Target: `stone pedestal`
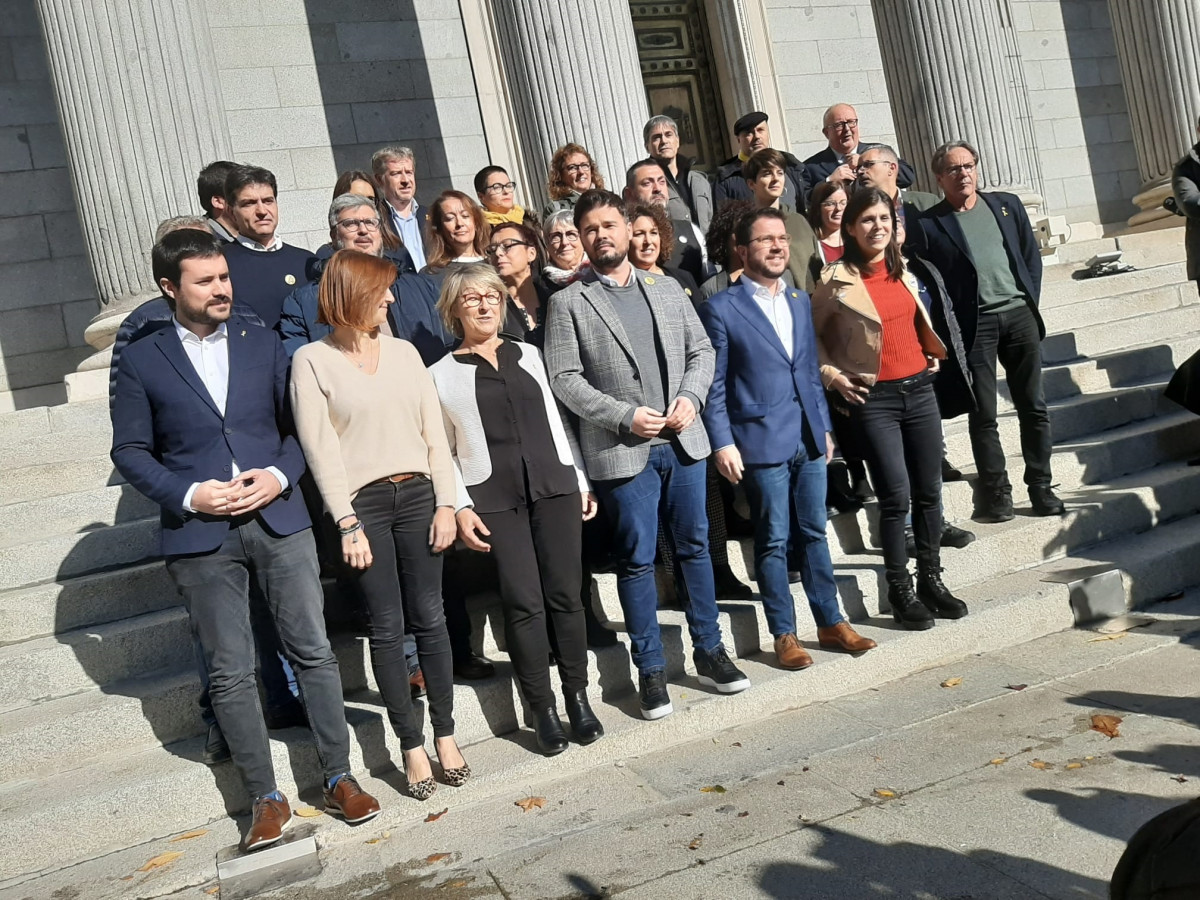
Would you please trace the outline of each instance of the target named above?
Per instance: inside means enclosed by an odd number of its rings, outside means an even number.
[[[628,2],[621,0],[597,0],[584,4],[568,0],[493,0],[492,11],[501,51],[504,74],[527,172],[536,173],[542,183],[529,186],[540,207],[548,197],[544,180],[553,151],[569,141],[584,145],[598,163],[607,187],[621,193],[626,167],[647,154],[641,142],[642,129],[649,116]]]
[[[205,5],[187,0],[38,0],[79,214],[102,306],[84,336],[100,352],[84,361],[68,382],[69,400],[106,392],[110,348],[121,320],[139,303],[159,294],[150,272],[149,253],[156,227],[163,218],[196,211],[195,179],[199,170],[210,161],[230,158],[231,147]]]
[[[949,140],[966,140],[980,152],[979,188],[1015,192],[1027,206],[1039,207],[1043,190],[1030,106],[1009,0],[967,4],[958,0],[872,0],[889,97],[902,154],[913,163],[921,189],[938,190],[929,166],[934,149]]]
[[[1131,227],[1172,215],[1160,206],[1170,192],[1170,176],[1175,164],[1196,141],[1195,121],[1200,114],[1200,4],[1195,0],[1109,0],[1109,8],[1128,106],[1142,186],[1132,200],[1141,210],[1128,221]]]

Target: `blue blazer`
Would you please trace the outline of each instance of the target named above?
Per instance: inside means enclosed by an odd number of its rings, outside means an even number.
[[[789,359],[775,330],[753,299],[756,282],[746,278],[713,296],[699,311],[716,354],[715,374],[702,417],[714,450],[735,444],[745,465],[776,465],[792,460],[803,446],[811,459],[825,452],[824,433],[832,429],[818,366],[818,357],[809,296],[805,291],[785,286],[793,320],[793,357]]]
[[[231,462],[236,459],[240,471],[275,466],[287,477],[288,487],[282,495],[258,512],[264,525],[276,535],[287,536],[311,526],[301,493],[293,490],[305,469],[305,460],[292,430],[287,400],[288,358],[277,335],[266,328],[232,320],[228,323],[229,379],[225,416],[221,415],[186,354],[174,327],[165,328],[127,347],[121,357],[112,412],[113,432],[112,462],[130,484],[161,507],[162,553],[168,556],[211,552],[219,547],[229,531],[229,518],[189,513],[181,505],[193,482],[231,479]]]

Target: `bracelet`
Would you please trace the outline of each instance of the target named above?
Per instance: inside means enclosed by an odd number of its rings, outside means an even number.
[[[354,525],[347,527],[338,526],[339,534],[343,536],[347,536],[355,533],[358,531],[362,530],[363,526],[361,520],[354,523]]]

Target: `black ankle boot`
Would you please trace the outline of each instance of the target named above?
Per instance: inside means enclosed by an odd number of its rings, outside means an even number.
[[[556,708],[552,706],[535,711],[536,725],[535,729],[537,744],[542,753],[547,756],[557,755],[567,749],[569,742]]]
[[[573,692],[565,691],[565,703],[568,717],[575,735],[581,744],[590,744],[604,735],[604,728],[589,705],[586,689]]]
[[[920,567],[918,571],[916,593],[921,602],[937,617],[956,619],[966,616],[969,610],[964,602],[953,596],[941,580],[941,567]]]
[[[902,573],[887,573],[888,599],[894,620],[908,630],[925,630],[934,626],[934,616],[926,606],[918,600],[913,588],[911,574],[906,570]]]

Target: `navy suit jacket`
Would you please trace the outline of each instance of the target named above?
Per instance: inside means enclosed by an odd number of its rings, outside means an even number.
[[[978,274],[962,230],[948,201],[942,201],[918,215],[914,222],[909,212],[906,242],[911,242],[914,254],[928,260],[941,273],[962,333],[963,342],[968,354],[973,346],[977,329],[979,296]],[[1011,193],[979,191],[977,195],[991,210],[1000,228],[1009,260],[1019,285],[1029,298],[1029,306],[1037,322],[1040,336],[1045,337],[1045,327],[1038,309],[1043,269],[1040,249],[1027,214],[1019,198]]]
[[[258,512],[264,525],[274,534],[285,537],[311,526],[300,491],[292,491],[306,468],[302,451],[292,432],[287,393],[289,359],[275,331],[233,320],[228,325],[229,379],[225,413],[223,417],[188,358],[174,327],[165,328],[127,347],[120,360],[113,412],[113,463],[130,484],[161,507],[162,553],[168,556],[203,553],[218,549],[231,527],[229,518],[189,513],[181,505],[192,484],[213,479],[229,481],[233,459],[241,472],[275,465],[287,478],[288,486],[284,493]]]
[[[714,451],[734,443],[746,465],[776,465],[792,460],[803,446],[811,459],[825,451],[824,433],[832,429],[818,366],[818,356],[809,295],[802,290],[785,286],[793,320],[793,355],[790,359],[772,325],[753,299],[756,282],[744,277],[739,282],[713,296],[699,311],[716,354],[715,374],[702,417]]]
[[[838,167],[837,156],[831,148],[827,146],[824,149],[806,159],[804,164],[810,184],[814,186],[826,180]],[[915,172],[910,164],[905,160],[901,158],[898,163],[897,184],[899,188],[909,188],[915,181]],[[860,142],[855,152],[862,153],[869,149],[881,145],[869,142]]]

